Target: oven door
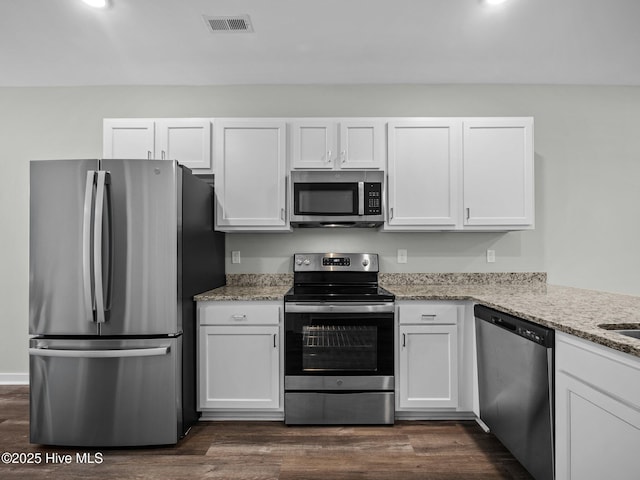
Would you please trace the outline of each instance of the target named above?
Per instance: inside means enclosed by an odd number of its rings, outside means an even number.
[[[393,390],[394,360],[394,304],[388,303],[353,305],[285,303],[285,390]]]

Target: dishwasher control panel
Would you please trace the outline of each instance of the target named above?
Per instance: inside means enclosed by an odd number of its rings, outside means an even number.
[[[520,318],[486,307],[477,304],[474,309],[474,313],[475,317],[486,321],[542,346],[549,347],[554,347],[554,330],[542,326],[524,319]]]

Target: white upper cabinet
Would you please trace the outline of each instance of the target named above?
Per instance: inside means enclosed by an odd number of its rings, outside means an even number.
[[[292,165],[292,169],[384,169],[385,148],[384,123],[376,119],[366,118],[362,119],[297,119],[291,122]]]
[[[462,121],[458,119],[429,119],[396,120],[388,123],[388,220],[385,230],[412,230],[453,229],[460,223],[459,192],[459,172],[461,164],[461,139]]]
[[[284,121],[261,119],[215,119],[214,136],[216,171],[215,177],[216,215],[215,224],[218,231],[269,231],[290,230],[286,208],[287,163],[286,158],[286,125]]]
[[[105,119],[103,123],[103,158],[134,159],[138,158],[155,159],[167,159],[176,160],[181,164],[191,169],[196,173],[213,173],[213,168],[211,152],[211,120],[198,118],[181,118],[177,119]]]
[[[464,228],[484,230],[488,227],[497,227],[504,230],[533,228],[534,218],[534,173],[533,118],[485,118],[463,119],[463,178]]]
[[[337,130],[334,122],[321,120],[309,120],[305,121],[296,121],[291,123],[292,135],[292,168],[299,169],[332,169],[334,164],[334,157],[337,147],[336,142]]]
[[[213,172],[211,149],[211,121],[207,119],[163,119],[156,122],[157,140],[161,158],[175,159],[196,172]]]
[[[136,159],[155,159],[155,121],[151,119],[103,119],[103,158]]]

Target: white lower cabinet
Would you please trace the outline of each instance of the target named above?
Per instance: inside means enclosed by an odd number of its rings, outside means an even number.
[[[556,480],[599,480],[605,478],[620,480],[637,479],[639,474],[637,458],[640,447],[640,359],[557,331],[556,337],[555,376],[556,417]]]
[[[413,301],[397,302],[398,329],[396,389],[397,393],[397,416],[401,418],[408,412],[428,414],[466,411],[470,413],[472,409],[472,366],[473,354],[469,329],[474,324],[464,321],[465,306],[461,304],[430,301],[421,302]]]
[[[282,418],[282,396],[280,376],[281,353],[280,344],[280,320],[282,308],[281,302],[259,302],[247,301],[219,302],[199,302],[198,307],[199,333],[198,407],[205,418]]]

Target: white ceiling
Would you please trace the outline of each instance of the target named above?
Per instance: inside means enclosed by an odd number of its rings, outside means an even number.
[[[479,0],[112,0],[109,10],[94,10],[77,0],[0,0],[0,86],[287,84],[402,83],[438,84],[447,83],[640,85],[640,0],[515,0],[491,9]],[[212,34],[207,28],[202,15],[233,15],[250,14],[254,33]]]

